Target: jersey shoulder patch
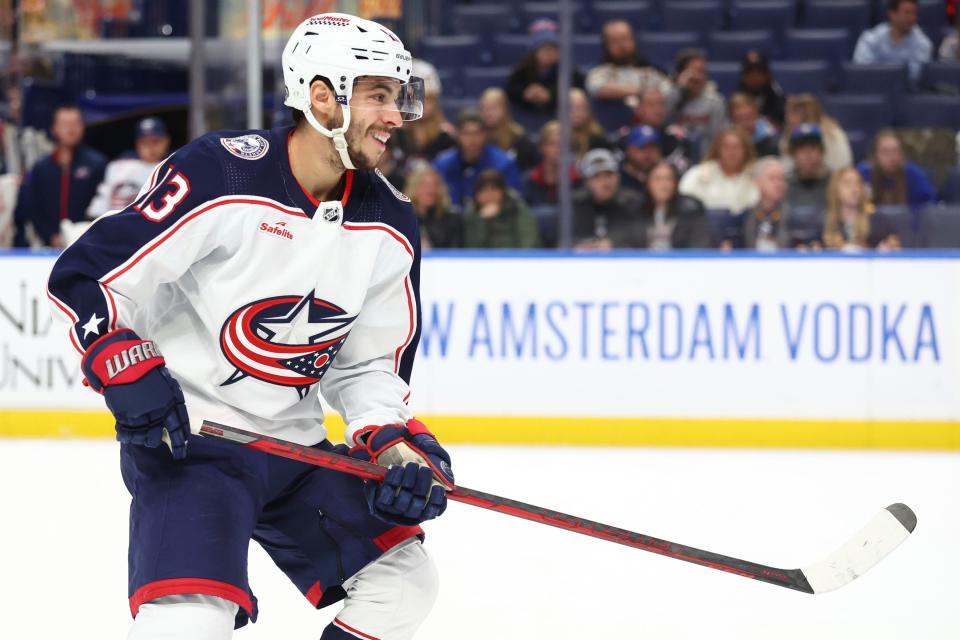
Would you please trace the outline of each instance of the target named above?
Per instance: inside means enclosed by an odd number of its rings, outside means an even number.
[[[237,157],[246,160],[258,160],[264,157],[269,150],[269,143],[267,139],[258,134],[247,134],[234,137],[220,137],[220,143],[228,152]]]
[[[411,202],[410,198],[397,189],[382,173],[379,168],[375,168],[374,173],[382,180],[397,199],[401,201],[409,203]]]

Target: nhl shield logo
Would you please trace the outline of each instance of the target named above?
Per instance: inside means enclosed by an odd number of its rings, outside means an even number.
[[[253,134],[229,138],[221,138],[220,142],[232,155],[247,160],[256,160],[262,158],[267,152],[269,148],[269,142],[261,136]]]
[[[338,202],[334,202],[330,203],[325,203],[321,205],[321,214],[323,221],[331,223],[339,223],[342,218],[342,205]]]

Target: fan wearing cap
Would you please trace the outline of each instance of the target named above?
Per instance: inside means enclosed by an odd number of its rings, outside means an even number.
[[[167,156],[170,146],[170,139],[163,121],[155,117],[141,119],[137,124],[135,138],[135,154],[122,156],[107,165],[104,179],[98,187],[97,193],[87,210],[87,218],[96,218],[110,211],[122,209],[134,201],[142,185],[147,182],[153,168]]]
[[[620,172],[620,183],[623,187],[635,190],[642,193],[645,189],[648,175],[655,165],[662,160],[661,143],[658,131],[649,125],[643,125],[632,128],[624,140],[624,158]]]
[[[537,19],[528,27],[529,38],[529,50],[513,67],[505,85],[505,89],[513,106],[527,113],[549,116],[556,112],[559,62],[559,40],[557,23],[548,19]],[[584,87],[584,75],[576,69],[572,72],[571,86],[580,88]]]
[[[608,250],[618,248],[640,248],[646,245],[645,230],[639,216],[642,198],[637,191],[620,187],[620,168],[614,153],[605,149],[595,149],[588,152],[581,161],[580,170],[586,185],[573,193],[573,208],[574,212],[573,231],[575,247],[580,250]]]
[[[789,148],[793,166],[787,175],[787,188],[786,202],[793,211],[804,208],[817,212],[821,215],[827,204],[827,190],[830,174],[824,163],[824,150],[822,132],[816,124],[801,124],[791,132]]]

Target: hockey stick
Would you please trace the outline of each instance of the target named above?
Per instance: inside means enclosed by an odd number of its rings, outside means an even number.
[[[813,594],[831,591],[846,585],[871,568],[891,552],[913,532],[918,520],[912,510],[904,504],[894,504],[883,510],[852,538],[826,559],[801,569],[783,569],[766,566],[629,531],[490,494],[459,486],[446,494],[449,499],[593,537],[617,543],[802,592]],[[297,444],[204,420],[200,435],[217,438],[275,455],[350,474],[369,480],[382,480],[386,471],[385,467],[312,447]]]

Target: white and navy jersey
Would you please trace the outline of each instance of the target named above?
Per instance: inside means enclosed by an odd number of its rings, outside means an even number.
[[[69,322],[69,338],[80,354],[99,337],[121,326],[157,343],[173,376],[181,383],[194,429],[204,418],[306,444],[321,441],[325,436],[319,393],[348,421],[348,438],[362,426],[405,422],[412,416],[407,406],[409,377],[419,336],[419,232],[410,202],[377,172],[349,171],[342,200],[317,202],[301,188],[290,170],[288,147],[291,128],[268,131],[220,132],[197,139],[159,165],[130,207],[101,217],[56,261],[47,291],[59,315]]]

